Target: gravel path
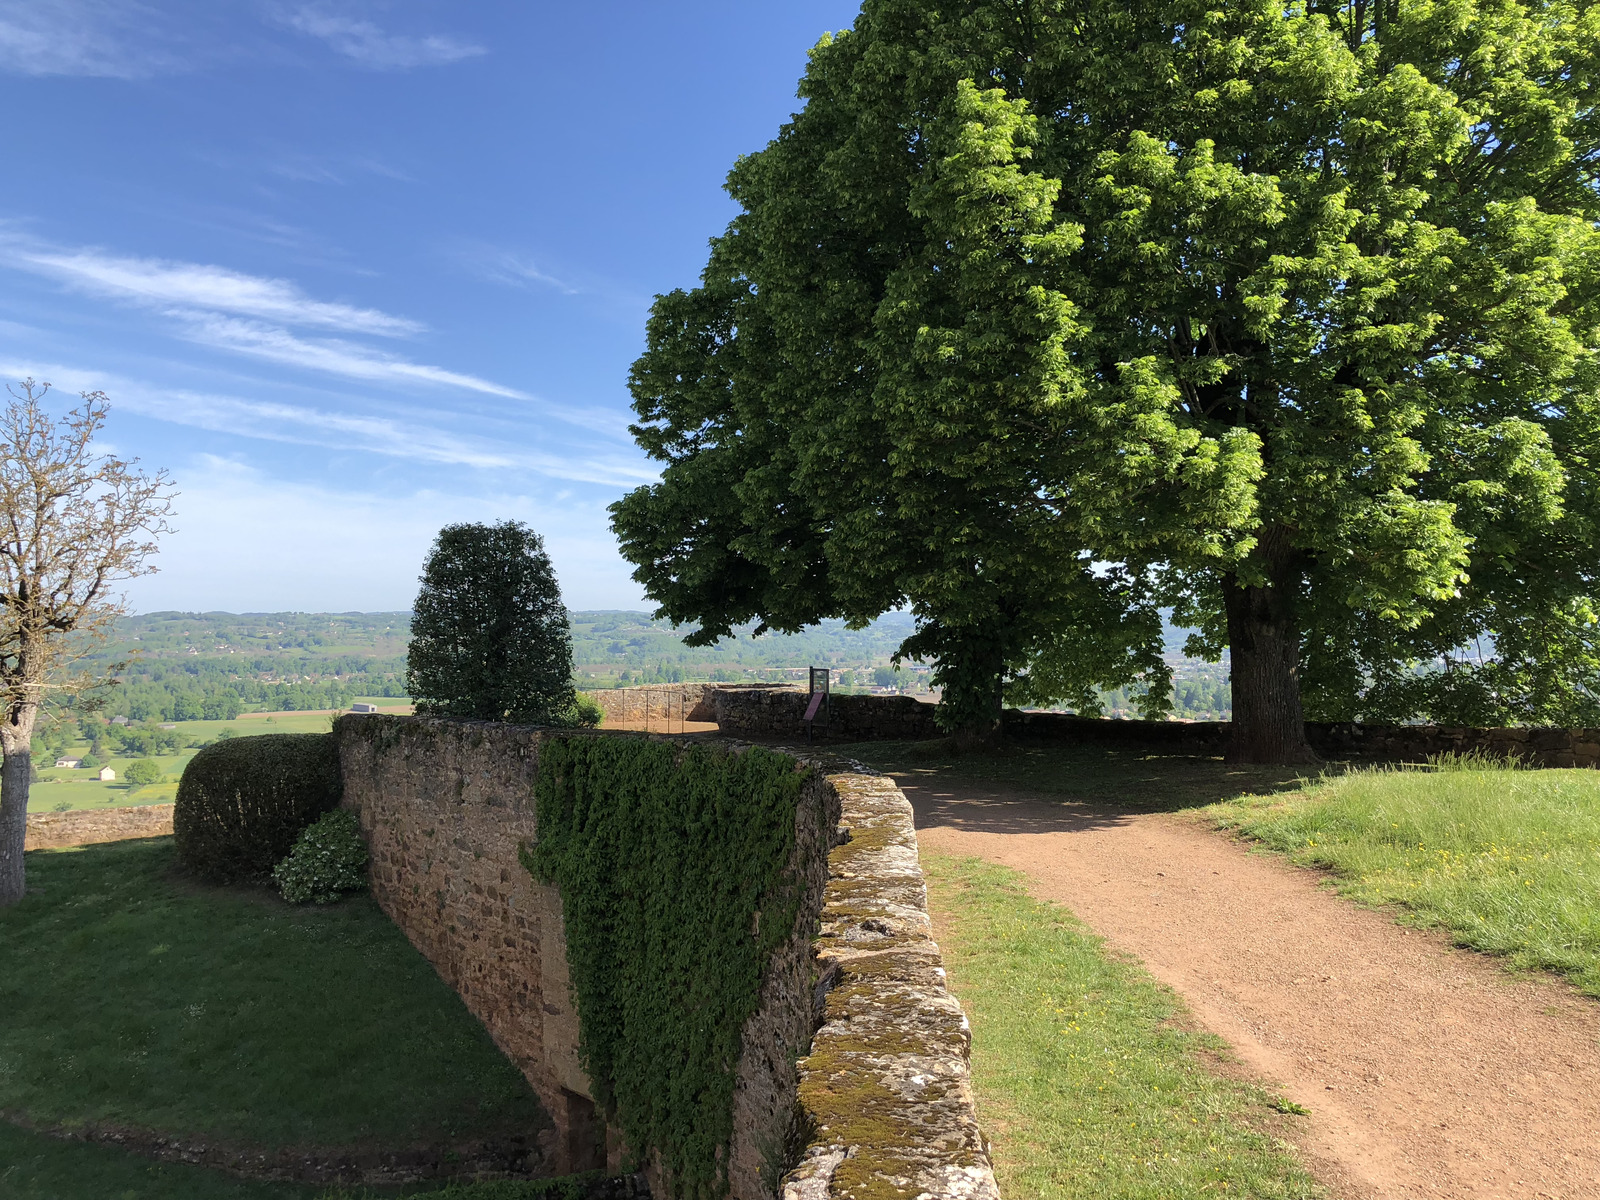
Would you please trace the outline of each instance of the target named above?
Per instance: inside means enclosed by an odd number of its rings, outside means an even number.
[[[1060,903],[1182,995],[1203,1024],[1229,1042],[1248,1069],[1311,1110],[1298,1141],[1307,1163],[1344,1200],[1415,1197],[1600,1200],[1600,1006],[1555,979],[1511,976],[1480,955],[1453,949],[1438,934],[1405,929],[1382,913],[1359,909],[1320,885],[1320,877],[1256,852],[1183,816],[1111,810],[921,776],[898,780],[916,808],[920,842],[931,850],[983,857],[1027,873],[1037,896]]]

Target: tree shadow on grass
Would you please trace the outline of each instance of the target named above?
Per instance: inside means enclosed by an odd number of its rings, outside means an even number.
[[[1326,772],[1341,769],[1333,764],[1307,772],[1307,767],[1224,764],[1219,758],[1139,753],[1125,749],[1012,745],[993,753],[952,754],[945,742],[878,742],[836,747],[834,755],[892,775],[913,802],[919,828],[943,824],[987,832],[1064,832],[1122,823],[1138,813],[1187,811],[1245,795],[1293,790]]]

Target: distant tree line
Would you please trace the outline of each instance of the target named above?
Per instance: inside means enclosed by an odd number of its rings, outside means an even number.
[[[362,674],[324,682],[269,683],[241,678],[223,683],[170,675],[160,678],[134,677],[105,690],[103,711],[107,716],[123,715],[134,721],[232,720],[245,711],[307,711],[346,707],[359,696],[400,697],[407,695],[402,680],[387,676]]]

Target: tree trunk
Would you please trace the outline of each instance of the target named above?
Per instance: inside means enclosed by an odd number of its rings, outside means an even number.
[[[0,724],[0,749],[3,753],[3,761],[0,765],[0,906],[10,905],[22,899],[26,889],[24,854],[31,768],[31,736],[37,712],[30,704]]]
[[[1260,551],[1270,581],[1267,586],[1242,586],[1234,575],[1223,576],[1222,585],[1231,658],[1232,734],[1225,761],[1235,763],[1313,763],[1319,761],[1306,739],[1299,676],[1301,637],[1294,611],[1300,577],[1297,555],[1288,544],[1287,532],[1278,527],[1263,532]]]
[[[990,630],[980,635],[964,637],[958,651],[941,661],[944,695],[941,702],[955,718],[952,736],[958,751],[995,749],[1001,743],[1005,668],[1006,664],[1003,641]]]

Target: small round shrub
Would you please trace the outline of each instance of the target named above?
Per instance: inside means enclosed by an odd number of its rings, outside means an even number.
[[[297,904],[334,902],[344,893],[364,890],[367,885],[366,871],[368,855],[356,817],[349,810],[335,809],[321,817],[302,832],[290,853],[274,869],[273,878],[285,900]]]
[[[179,783],[174,814],[175,845],[181,862],[197,874],[214,882],[267,879],[309,823],[338,806],[342,791],[337,744],[331,734],[270,734],[222,740],[199,751],[190,761]]]

